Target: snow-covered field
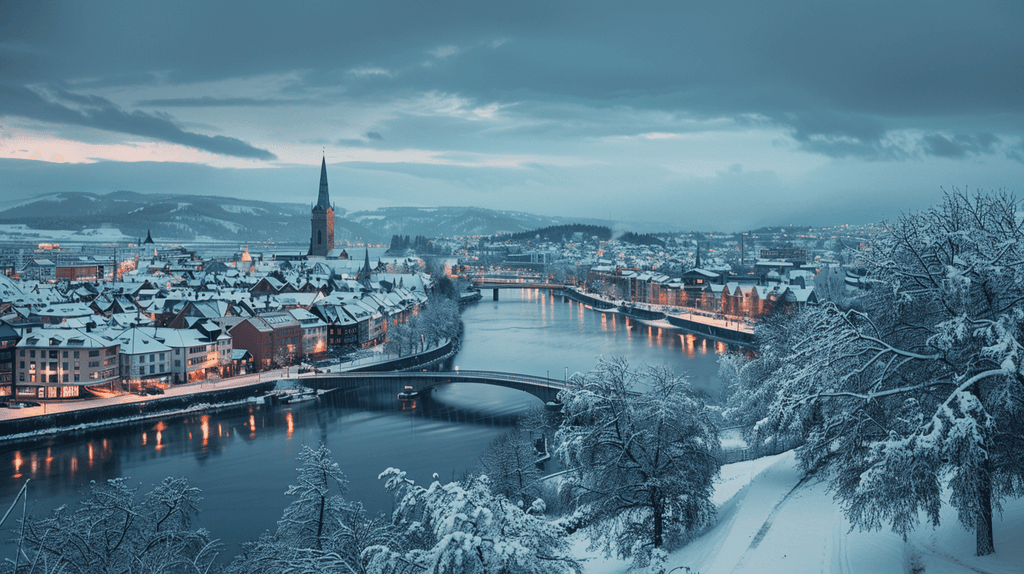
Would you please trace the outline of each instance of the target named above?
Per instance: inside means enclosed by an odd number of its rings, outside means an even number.
[[[906,574],[913,572],[927,574],[1017,574],[1024,573],[1024,500],[1005,501],[1003,514],[994,518],[996,554],[985,557],[974,557],[975,536],[959,527],[954,509],[944,505],[939,528],[921,524],[907,541],[887,530],[868,532],[853,531],[822,482],[801,481],[794,454],[789,453],[724,466],[714,499],[719,511],[717,524],[687,546],[669,555],[666,571],[712,574],[742,573],[759,574],[783,573]],[[627,572],[628,562],[607,558],[586,550],[586,541],[577,544],[578,555],[585,558],[584,569],[587,574],[618,574]]]
[[[73,241],[106,242],[115,242],[133,239],[122,234],[119,229],[115,228],[85,229],[80,231],[66,230],[45,230],[31,229],[22,224],[0,224],[0,241],[43,241],[50,242]]]

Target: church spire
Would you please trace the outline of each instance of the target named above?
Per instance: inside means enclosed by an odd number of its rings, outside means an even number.
[[[318,200],[314,210],[319,210],[326,211],[330,206],[325,155],[322,161],[319,189]]]
[[[365,287],[369,289],[371,284],[370,279],[371,272],[368,253],[368,247],[365,252],[364,265],[359,274],[359,282]]]

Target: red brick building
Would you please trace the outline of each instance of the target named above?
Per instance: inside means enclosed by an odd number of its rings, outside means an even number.
[[[73,282],[80,281],[97,281],[100,277],[100,270],[98,266],[94,265],[58,265],[56,268],[56,280]]]
[[[273,312],[242,320],[230,330],[234,348],[248,350],[253,357],[255,368],[259,370],[267,369],[273,365],[286,365],[295,363],[302,354],[302,331],[300,323],[288,312]]]

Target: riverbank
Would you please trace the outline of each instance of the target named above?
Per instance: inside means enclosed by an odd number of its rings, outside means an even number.
[[[615,302],[590,293],[583,293],[571,287],[567,286],[560,290],[562,295],[591,307],[599,312],[620,314],[650,326],[682,332],[732,344],[736,344],[748,347],[754,345],[753,326],[744,322],[715,317],[696,310],[684,310],[680,308],[643,304],[619,305]]]
[[[172,386],[164,391],[164,395],[138,395],[128,393],[113,397],[47,403],[39,406],[19,409],[0,409],[0,443],[53,435],[57,433],[133,423],[142,420],[235,405],[274,389],[281,380],[301,382],[302,376],[294,366],[260,373]],[[377,361],[365,359],[352,363],[340,363],[329,368],[334,372],[362,372],[401,371],[431,367],[455,355],[458,350],[458,339],[445,341],[431,349],[404,357],[392,358],[382,354]]]

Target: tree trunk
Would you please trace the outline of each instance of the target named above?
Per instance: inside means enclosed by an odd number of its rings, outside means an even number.
[[[663,514],[662,501],[658,498],[657,494],[652,494],[652,507],[654,522],[653,542],[654,548],[661,548],[663,544]]]
[[[319,508],[318,525],[316,539],[316,549],[319,550],[321,549],[321,544],[322,532],[324,523],[325,501],[325,495],[320,495]]]
[[[995,553],[993,535],[992,510],[992,486],[989,471],[990,463],[986,460],[982,467],[981,480],[978,490],[978,499],[979,511],[976,524],[976,556],[983,556]]]

